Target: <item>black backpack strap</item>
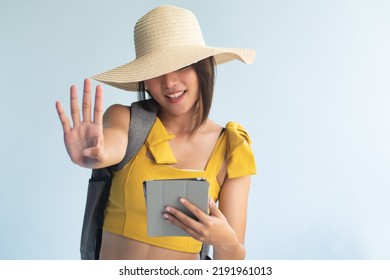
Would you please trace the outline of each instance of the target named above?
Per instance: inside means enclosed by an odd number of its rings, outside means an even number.
[[[150,130],[154,123],[156,116],[157,109],[157,105],[154,100],[150,99],[147,100],[135,102],[131,104],[131,117],[128,138],[128,143],[127,147],[126,154],[122,161],[112,168],[115,172],[123,168],[135,155],[137,153],[144,142]]]
[[[94,169],[89,181],[84,216],[81,236],[80,249],[81,259],[86,260],[90,260],[99,259],[101,241],[102,237],[102,228],[104,216],[104,212],[110,189],[111,181],[111,176],[107,168],[103,168],[101,169]]]

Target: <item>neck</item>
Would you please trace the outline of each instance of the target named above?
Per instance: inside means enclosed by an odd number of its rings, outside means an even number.
[[[158,115],[161,121],[164,125],[168,132],[173,134],[178,137],[179,136],[190,136],[193,134],[194,122],[194,115],[192,111],[180,116],[176,115],[169,114],[169,112],[166,112],[160,111]]]
[[[182,135],[187,135],[192,134],[193,128],[193,122],[192,118],[184,117],[167,117],[163,115],[158,116],[162,122],[169,133],[171,133],[177,136]]]

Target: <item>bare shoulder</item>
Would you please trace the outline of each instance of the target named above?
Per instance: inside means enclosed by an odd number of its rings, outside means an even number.
[[[127,130],[129,126],[130,116],[130,112],[129,107],[124,105],[118,104],[114,104],[109,107],[104,114],[103,119],[104,127],[107,128],[107,127],[114,128],[114,127],[118,128],[122,128]]]
[[[204,127],[203,128],[202,133],[210,135],[215,135],[219,136],[223,128],[223,127],[213,121],[212,120],[208,119]]]

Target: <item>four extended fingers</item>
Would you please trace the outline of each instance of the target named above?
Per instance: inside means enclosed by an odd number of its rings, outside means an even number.
[[[91,81],[88,79],[84,79],[84,91],[82,103],[82,108],[83,122],[91,122]],[[71,117],[73,122],[73,126],[76,126],[80,124],[81,120],[77,94],[77,89],[75,85],[72,85],[70,89],[70,103]],[[95,102],[94,113],[94,122],[101,125],[103,117],[103,89],[99,84],[96,88]],[[59,118],[63,127],[64,132],[68,132],[71,128],[69,120],[64,111],[60,102],[56,102],[56,107]]]

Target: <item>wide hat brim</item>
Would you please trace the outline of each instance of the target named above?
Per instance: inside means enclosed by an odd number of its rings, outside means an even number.
[[[232,48],[224,48],[210,47],[201,45],[189,46],[182,46],[174,48],[161,50],[157,52],[153,52],[139,57],[128,63],[97,75],[93,76],[92,79],[96,80],[123,90],[132,91],[138,91],[138,83],[150,79],[172,72],[197,62],[203,59],[213,56],[217,64],[222,64],[234,60],[238,60],[250,65],[254,62],[256,53],[254,49]]]
[[[206,58],[213,56],[217,64],[221,64],[236,59],[248,64],[253,62],[255,57],[255,51],[251,49],[219,48],[210,47],[205,44],[198,20],[193,13],[185,9],[173,6],[167,6],[163,5],[155,8],[150,11],[138,20],[134,28],[134,43],[136,55],[136,59],[129,63],[92,77],[94,79],[118,88],[130,91],[137,91],[139,82],[145,81],[177,70],[195,63]]]

